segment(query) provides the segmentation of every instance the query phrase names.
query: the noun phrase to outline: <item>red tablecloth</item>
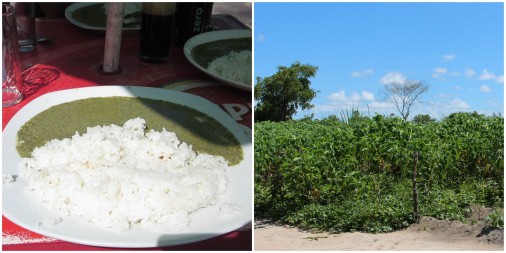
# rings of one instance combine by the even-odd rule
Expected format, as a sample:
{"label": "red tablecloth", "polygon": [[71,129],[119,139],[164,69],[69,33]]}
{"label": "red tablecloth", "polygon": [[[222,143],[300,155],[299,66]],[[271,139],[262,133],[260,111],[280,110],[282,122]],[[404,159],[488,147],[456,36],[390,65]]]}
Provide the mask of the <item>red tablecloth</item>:
{"label": "red tablecloth", "polygon": [[[246,133],[251,136],[251,125],[252,119],[251,108],[252,96],[251,92],[240,90],[215,81],[191,65],[184,56],[182,46],[174,44],[170,49],[170,61],[160,64],[152,64],[139,61],[139,39],[138,34],[124,34],[122,38],[120,64],[122,70],[119,74],[111,75],[105,75],[97,72],[97,67],[103,62],[104,39],[106,35],[102,33],[85,30],[75,26],[64,19],[42,19],[37,21],[37,33],[52,39],[44,44],[39,44],[36,51],[21,54],[26,97],[20,104],[2,110],[2,125],[4,129],[11,118],[24,106],[38,96],[54,91],[72,88],[103,85],[121,85],[158,87],[182,91],[203,97],[217,104],[243,126]],[[81,245],[43,236],[20,227],[3,217],[2,250],[114,250],[111,248],[105,248]],[[156,248],[152,250],[252,250],[252,226],[249,224],[237,230],[208,240],[189,244]],[[231,29],[244,28],[244,26],[230,16],[221,15],[213,17],[212,21],[223,29]]]}

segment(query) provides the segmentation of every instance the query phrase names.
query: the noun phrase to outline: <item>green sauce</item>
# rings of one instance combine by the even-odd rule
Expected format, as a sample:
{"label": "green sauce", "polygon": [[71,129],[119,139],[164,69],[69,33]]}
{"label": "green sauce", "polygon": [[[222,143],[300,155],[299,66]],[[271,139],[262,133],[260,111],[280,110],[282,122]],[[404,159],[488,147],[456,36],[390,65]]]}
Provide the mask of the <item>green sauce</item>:
{"label": "green sauce", "polygon": [[105,11],[104,4],[93,4],[85,6],[82,7],[77,9],[72,13],[72,17],[76,20],[80,21],[80,22],[90,26],[101,27],[106,27],[106,23],[107,17],[105,13]]}
{"label": "green sauce", "polygon": [[[71,14],[73,18],[83,24],[94,27],[103,28],[105,29],[107,24],[107,16],[106,12],[105,3],[99,3],[95,4],[91,4],[83,6],[74,10]],[[140,15],[139,17],[139,22],[128,23],[124,23],[122,28],[140,28]],[[140,9],[138,13],[140,14]]]}
{"label": "green sauce", "polygon": [[23,125],[18,132],[17,150],[22,157],[30,157],[33,150],[37,147],[42,146],[51,139],[58,139],[69,138],[77,132],[81,134],[85,133],[87,127],[110,125],[110,124],[123,125],[128,119],[139,117],[146,119],[147,130],[152,129],[160,131],[164,128],[168,131],[175,132],[180,140],[192,145],[194,150],[198,152],[223,156],[232,165],[238,164],[243,158],[243,152],[240,144],[230,131],[223,126],[219,122],[203,113],[188,107],[164,101],[142,98],[118,97],[109,97],[105,98],[89,98],[61,104],[52,107],[38,114]]}

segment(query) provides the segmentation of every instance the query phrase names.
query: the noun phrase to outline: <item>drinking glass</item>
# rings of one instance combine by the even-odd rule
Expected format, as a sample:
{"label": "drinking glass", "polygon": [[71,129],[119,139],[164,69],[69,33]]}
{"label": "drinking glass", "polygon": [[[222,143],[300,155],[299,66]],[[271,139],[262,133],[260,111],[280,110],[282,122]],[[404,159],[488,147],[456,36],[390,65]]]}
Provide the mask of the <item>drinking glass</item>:
{"label": "drinking glass", "polygon": [[149,62],[158,63],[167,61],[170,47],[175,26],[175,21],[176,3],[174,2],[167,3],[155,2],[151,3],[143,2],[142,5],[141,35],[140,42],[140,48],[141,60]]}
{"label": "drinking glass", "polygon": [[13,6],[5,4],[2,4],[2,77],[2,103],[3,107],[11,106],[20,102],[23,98],[21,91],[22,80],[21,75],[20,61],[18,47],[17,27],[16,22],[15,10]]}
{"label": "drinking glass", "polygon": [[35,17],[35,3],[31,2],[17,2],[14,3],[16,14],[16,18],[18,34],[18,45],[21,52],[28,52],[34,50],[36,47],[36,40]]}

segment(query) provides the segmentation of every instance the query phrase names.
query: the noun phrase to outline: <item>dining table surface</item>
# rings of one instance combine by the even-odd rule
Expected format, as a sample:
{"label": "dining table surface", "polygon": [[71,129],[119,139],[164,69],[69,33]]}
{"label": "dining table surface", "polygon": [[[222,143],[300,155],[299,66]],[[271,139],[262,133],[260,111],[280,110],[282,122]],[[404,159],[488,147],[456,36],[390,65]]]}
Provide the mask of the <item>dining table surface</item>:
{"label": "dining table surface", "polygon": [[[142,86],[173,90],[192,94],[206,99],[217,105],[241,126],[246,134],[251,140],[252,114],[252,92],[236,88],[213,79],[192,65],[186,58],[183,52],[183,45],[172,43],[170,48],[168,61],[161,63],[148,63],[140,60],[139,47],[139,31],[130,31],[122,33],[119,65],[122,71],[109,75],[98,70],[104,59],[105,32],[89,30],[74,25],[65,18],[37,18],[36,23],[37,34],[49,38],[47,42],[38,43],[35,51],[20,53],[23,83],[24,98],[18,105],[2,108],[2,124],[3,130],[15,114],[22,108],[38,97],[51,92],[82,87],[105,86]],[[102,247],[70,242],[36,233],[20,226],[2,216],[2,250],[128,250],[130,249]],[[145,248],[141,250],[252,250],[252,226],[251,222],[235,230],[212,238],[187,244],[162,246],[153,248]],[[211,16],[211,24],[220,30],[251,29],[233,16],[225,14],[219,14]]]}

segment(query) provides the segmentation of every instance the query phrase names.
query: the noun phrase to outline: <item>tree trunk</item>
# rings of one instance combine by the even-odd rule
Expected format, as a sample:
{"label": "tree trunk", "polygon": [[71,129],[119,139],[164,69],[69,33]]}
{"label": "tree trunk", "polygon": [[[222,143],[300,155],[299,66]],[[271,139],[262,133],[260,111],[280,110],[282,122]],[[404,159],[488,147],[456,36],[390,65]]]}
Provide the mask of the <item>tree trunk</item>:
{"label": "tree trunk", "polygon": [[414,165],[412,173],[413,193],[413,216],[417,224],[419,221],[419,217],[418,202],[418,198],[417,179],[417,171],[418,155],[418,151],[415,151],[414,154]]}

